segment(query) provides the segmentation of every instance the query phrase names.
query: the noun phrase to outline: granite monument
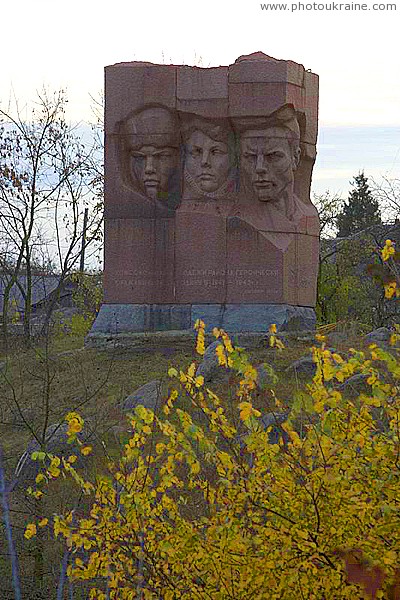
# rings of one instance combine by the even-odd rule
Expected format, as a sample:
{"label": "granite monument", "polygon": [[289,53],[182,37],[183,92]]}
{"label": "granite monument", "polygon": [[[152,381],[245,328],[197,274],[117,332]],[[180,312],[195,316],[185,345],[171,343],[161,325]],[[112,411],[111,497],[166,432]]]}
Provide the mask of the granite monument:
{"label": "granite monument", "polygon": [[238,58],[230,67],[204,68],[134,62],[106,66],[105,197],[105,246],[104,301],[90,336],[126,333],[191,329],[197,318],[202,318],[208,325],[222,327],[229,332],[265,332],[273,321],[280,328],[309,328],[314,324],[319,247],[319,223],[317,211],[310,201],[311,176],[316,153],[318,102],[318,77],[295,62],[275,59],[259,52]]}

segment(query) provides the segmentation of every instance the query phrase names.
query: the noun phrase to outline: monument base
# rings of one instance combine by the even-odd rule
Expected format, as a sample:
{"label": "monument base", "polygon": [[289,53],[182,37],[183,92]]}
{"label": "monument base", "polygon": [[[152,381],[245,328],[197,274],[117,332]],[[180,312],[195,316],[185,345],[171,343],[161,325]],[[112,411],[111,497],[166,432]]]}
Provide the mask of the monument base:
{"label": "monument base", "polygon": [[230,334],[239,333],[259,333],[266,334],[271,324],[276,324],[278,331],[309,331],[315,329],[316,321],[314,308],[279,304],[103,304],[87,338],[88,342],[97,336],[102,337],[126,334],[173,331],[192,331],[197,319],[201,319],[205,322],[207,330],[211,331],[213,327],[222,328]]}

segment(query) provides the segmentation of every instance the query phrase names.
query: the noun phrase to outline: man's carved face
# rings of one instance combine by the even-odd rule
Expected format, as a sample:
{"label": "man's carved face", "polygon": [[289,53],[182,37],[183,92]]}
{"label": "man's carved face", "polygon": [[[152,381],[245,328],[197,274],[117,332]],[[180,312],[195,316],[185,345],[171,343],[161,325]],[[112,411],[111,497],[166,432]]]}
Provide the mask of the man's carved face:
{"label": "man's carved face", "polygon": [[167,198],[169,190],[169,182],[177,167],[178,157],[178,153],[177,149],[169,147],[156,147],[152,145],[145,145],[137,149],[130,149],[130,165],[132,176],[136,179],[141,190],[147,197],[153,200]]}
{"label": "man's carved face", "polygon": [[217,190],[227,181],[229,172],[229,162],[228,147],[225,143],[214,140],[198,129],[192,133],[186,145],[186,150],[185,169],[191,176],[199,188],[204,192],[213,192]]}
{"label": "man's carved face", "polygon": [[162,107],[149,107],[133,115],[125,124],[125,145],[127,153],[129,177],[133,185],[149,199],[154,200],[168,201],[175,190],[170,189],[176,177],[179,166],[179,140],[178,123],[172,114],[166,109]]}
{"label": "man's carved face", "polygon": [[275,202],[280,200],[284,191],[291,188],[294,180],[294,172],[298,166],[300,155],[300,150],[296,145],[292,146],[286,133],[282,128],[273,127],[263,130],[252,130],[245,132],[241,140],[241,170],[244,180],[253,190],[259,200],[263,202]]}

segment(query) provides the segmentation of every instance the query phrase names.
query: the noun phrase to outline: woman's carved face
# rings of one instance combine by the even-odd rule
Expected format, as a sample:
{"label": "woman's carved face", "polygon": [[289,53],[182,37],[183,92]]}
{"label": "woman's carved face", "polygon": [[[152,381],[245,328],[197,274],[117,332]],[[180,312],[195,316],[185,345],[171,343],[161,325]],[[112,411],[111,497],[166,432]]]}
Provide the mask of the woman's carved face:
{"label": "woman's carved face", "polygon": [[217,190],[227,181],[230,167],[229,160],[228,147],[225,143],[214,140],[198,129],[192,133],[186,145],[185,169],[191,176],[199,188],[204,192],[213,192]]}

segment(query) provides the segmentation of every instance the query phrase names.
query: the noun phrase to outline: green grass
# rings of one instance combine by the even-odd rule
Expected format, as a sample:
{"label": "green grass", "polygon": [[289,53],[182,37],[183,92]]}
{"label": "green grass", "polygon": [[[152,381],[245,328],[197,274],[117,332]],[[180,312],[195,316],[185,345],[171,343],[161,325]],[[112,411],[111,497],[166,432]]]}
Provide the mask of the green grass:
{"label": "green grass", "polygon": [[[195,354],[194,347],[176,351],[172,348],[147,349],[119,348],[101,351],[84,347],[83,337],[66,335],[55,337],[49,346],[47,357],[44,345],[28,350],[24,349],[18,341],[12,347],[8,357],[2,356],[1,360],[6,361],[6,368],[0,375],[0,419],[2,423],[1,442],[6,453],[10,458],[8,465],[12,468],[32,437],[31,427],[38,437],[42,436],[46,412],[48,425],[62,421],[68,411],[77,410],[94,425],[101,436],[114,424],[123,424],[125,418],[116,408],[117,404],[142,385],[154,379],[166,378],[169,367],[186,368],[193,359],[200,363],[201,357]],[[285,373],[285,369],[295,360],[309,352],[312,341],[293,338],[287,338],[285,349],[280,352],[268,346],[247,350],[250,359],[255,365],[269,363],[278,374],[277,395],[286,404],[290,405],[293,392],[304,384],[301,379]],[[359,335],[337,346],[339,351],[351,345],[359,345]],[[223,396],[231,395],[225,384],[211,386]],[[260,393],[256,402],[263,409],[263,402],[268,400]],[[230,397],[225,399],[230,405],[234,399]],[[46,389],[46,372],[50,386]],[[17,402],[23,415],[17,411]]]}

